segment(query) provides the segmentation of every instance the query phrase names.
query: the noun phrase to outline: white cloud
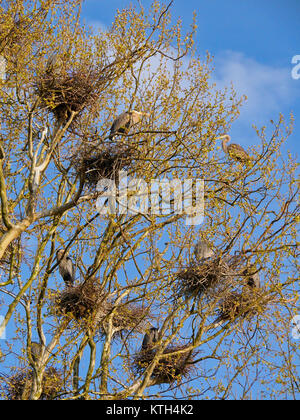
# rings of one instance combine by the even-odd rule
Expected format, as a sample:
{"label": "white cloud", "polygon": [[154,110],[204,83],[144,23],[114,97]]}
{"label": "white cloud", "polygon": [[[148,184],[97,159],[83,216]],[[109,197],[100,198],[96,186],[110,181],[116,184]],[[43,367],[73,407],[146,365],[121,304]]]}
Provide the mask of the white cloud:
{"label": "white cloud", "polygon": [[106,25],[102,22],[98,20],[88,20],[87,23],[87,25],[91,26],[94,30],[96,32],[107,32],[109,28],[108,27],[107,25]]}
{"label": "white cloud", "polygon": [[250,58],[239,52],[227,51],[215,57],[214,63],[215,69],[213,76],[214,81],[219,89],[228,86],[232,83],[236,91],[240,95],[245,94],[248,98],[241,111],[240,122],[244,123],[261,125],[266,123],[268,119],[272,118],[275,120],[280,112],[285,112],[292,109],[296,98],[300,93],[299,87],[295,86],[295,82],[291,77],[291,70],[289,67],[283,68],[277,68],[260,63]]}
{"label": "white cloud", "polygon": [[[251,127],[253,124],[259,127],[268,124],[271,119],[277,122],[279,113],[283,113],[288,119],[290,113],[296,106],[296,99],[300,97],[300,83],[292,79],[291,72],[292,66],[288,62],[286,67],[276,67],[260,63],[256,60],[247,56],[242,52],[227,50],[215,56],[213,62],[214,70],[212,74],[212,82],[216,83],[217,89],[229,88],[232,84],[238,96],[247,95],[247,101],[243,104],[239,118],[234,124],[232,134],[243,135],[247,131],[247,137],[256,137]],[[143,76],[146,80],[149,74],[156,74],[160,61],[160,57],[158,54],[149,59],[149,66],[144,69]],[[87,22],[95,28],[105,32],[108,28],[100,21],[96,21]],[[173,62],[167,62],[166,70],[171,76],[173,71]],[[188,67],[189,57],[185,57],[183,69]],[[187,81],[183,81],[182,88],[186,87]]]}
{"label": "white cloud", "polygon": [[[216,83],[218,89],[222,89],[226,87],[230,87],[232,83],[236,92],[239,96],[246,95],[248,99],[241,109],[241,114],[239,118],[239,123],[250,127],[253,123],[259,126],[266,124],[271,119],[276,120],[280,112],[287,114],[293,109],[296,98],[300,96],[300,82],[296,84],[291,75],[291,67],[289,62],[286,67],[274,67],[260,63],[254,59],[246,56],[244,53],[227,50],[214,57],[213,64],[215,69],[212,75],[212,81]],[[150,66],[143,72],[145,76],[150,73],[155,74],[159,65],[160,57],[157,55],[150,60]],[[92,21],[87,22],[95,28],[104,32],[108,29],[103,22],[96,20]],[[168,63],[167,70],[172,74],[172,63]],[[186,57],[186,62],[184,66],[186,68],[188,61]]]}

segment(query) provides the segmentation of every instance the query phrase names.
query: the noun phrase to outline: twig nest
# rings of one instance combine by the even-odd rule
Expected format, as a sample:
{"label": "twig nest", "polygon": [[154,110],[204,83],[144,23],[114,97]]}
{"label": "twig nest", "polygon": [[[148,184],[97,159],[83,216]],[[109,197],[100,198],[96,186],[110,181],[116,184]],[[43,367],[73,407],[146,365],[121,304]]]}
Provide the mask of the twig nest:
{"label": "twig nest", "polygon": [[233,321],[238,318],[249,319],[259,314],[263,313],[266,309],[271,300],[270,295],[261,289],[252,289],[245,288],[242,293],[235,292],[231,292],[221,300],[219,309],[218,310],[218,321]]}
{"label": "twig nest", "polygon": [[66,123],[70,117],[72,112],[80,113],[85,107],[95,102],[98,97],[99,93],[96,87],[99,77],[98,72],[90,68],[81,68],[59,73],[52,71],[47,71],[40,76],[36,83],[36,90],[38,95],[41,99],[42,107],[48,109],[56,118],[58,122]]}
{"label": "twig nest", "polygon": [[224,261],[217,259],[205,259],[202,263],[192,262],[190,266],[180,271],[177,275],[177,292],[178,296],[185,296],[186,298],[195,297],[200,297],[205,293],[212,291],[221,281],[223,282],[231,279],[234,275],[233,269]]}
{"label": "twig nest", "polygon": [[106,333],[108,326],[108,320],[111,313],[112,315],[112,325],[114,334],[133,330],[140,332],[144,331],[145,325],[149,320],[150,316],[147,309],[132,303],[121,303],[116,307],[114,302],[110,298],[101,288],[96,279],[90,279],[81,285],[67,288],[55,300],[55,311],[57,315],[61,315],[76,319],[77,321],[82,320],[89,325],[92,325],[99,329],[102,334]]}
{"label": "twig nest", "polygon": [[[194,365],[193,363],[197,352],[189,350],[183,351],[188,347],[185,345],[171,345],[165,349],[163,354],[157,362],[152,374],[152,378],[155,382],[155,385],[166,383],[170,384],[176,381],[180,383],[183,378],[188,378],[194,369]],[[153,360],[157,351],[153,349],[149,349],[145,350],[141,350],[139,353],[135,354],[132,364],[132,370],[136,376],[140,376],[150,364]]]}
{"label": "twig nest", "polygon": [[[7,378],[2,378],[2,381],[5,382],[4,390],[8,400],[26,400],[30,397],[31,389],[33,378],[33,372],[27,369],[22,371]],[[62,372],[53,367],[50,367],[45,370],[42,383],[42,393],[39,399],[42,400],[53,400],[60,391],[62,387],[63,381]]]}
{"label": "twig nest", "polygon": [[55,300],[56,312],[59,315],[69,315],[77,320],[89,317],[97,308],[103,298],[103,293],[95,279],[90,279],[83,284],[65,289]]}
{"label": "twig nest", "polygon": [[119,147],[115,146],[115,147],[110,146],[99,152],[93,154],[93,149],[91,150],[79,151],[80,156],[75,163],[77,170],[84,173],[85,181],[89,187],[95,187],[101,179],[108,179],[115,180],[117,184],[119,177],[119,171],[120,171],[128,167],[132,162],[134,158],[134,149],[128,146],[120,145]]}
{"label": "twig nest", "polygon": [[151,317],[148,313],[147,309],[133,303],[129,304],[120,304],[119,306],[115,307],[114,303],[110,301],[107,301],[105,307],[99,307],[95,317],[95,322],[99,325],[101,330],[103,334],[106,334],[108,327],[108,318],[111,313],[114,312],[112,322],[112,326],[114,335],[117,335],[127,331],[143,332]]}

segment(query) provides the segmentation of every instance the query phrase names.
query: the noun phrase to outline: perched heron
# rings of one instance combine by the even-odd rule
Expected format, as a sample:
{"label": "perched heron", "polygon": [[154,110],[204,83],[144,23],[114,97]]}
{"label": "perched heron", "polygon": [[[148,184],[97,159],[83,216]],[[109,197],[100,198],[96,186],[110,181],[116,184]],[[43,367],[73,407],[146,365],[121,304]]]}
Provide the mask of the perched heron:
{"label": "perched heron", "polygon": [[259,288],[261,287],[260,278],[259,274],[257,272],[249,277],[247,282],[248,286],[252,287],[253,288]]}
{"label": "perched heron", "polygon": [[210,258],[214,256],[215,255],[214,252],[209,246],[207,242],[201,240],[196,243],[194,250],[194,254],[197,260],[197,261],[201,261],[201,260]]}
{"label": "perched heron", "polygon": [[1,81],[5,81],[6,75],[6,60],[4,56],[2,55],[0,55],[0,79]]}
{"label": "perched heron", "polygon": [[58,57],[56,52],[55,52],[51,54],[47,61],[46,66],[46,73],[52,73],[56,64],[58,60]]}
{"label": "perched heron", "polygon": [[148,332],[147,331],[145,335],[142,344],[142,350],[147,350],[152,347],[152,345],[158,341],[158,328],[152,327],[151,327]]}
{"label": "perched heron", "polygon": [[260,288],[261,286],[260,277],[258,272],[255,272],[255,268],[246,268],[243,273],[243,276],[245,276],[247,283],[248,286],[252,288]]}
{"label": "perched heron", "polygon": [[65,282],[67,287],[69,287],[73,285],[74,281],[74,267],[71,259],[65,252],[65,250],[61,249],[57,251],[56,255],[59,266],[59,271],[62,277]]}
{"label": "perched heron", "polygon": [[242,162],[246,162],[250,160],[251,160],[251,158],[247,152],[238,144],[233,143],[229,145],[228,144],[231,139],[232,138],[228,135],[224,135],[217,138],[218,139],[222,139],[222,145],[223,151],[229,155],[232,159]]}
{"label": "perched heron", "polygon": [[43,346],[39,343],[33,341],[32,343],[31,341],[31,356],[34,362],[36,362],[39,358],[42,352]]}
{"label": "perched heron", "polygon": [[114,121],[111,127],[109,139],[112,140],[119,134],[127,134],[131,127],[138,123],[139,123],[143,116],[149,116],[149,114],[148,113],[140,112],[135,110],[131,110],[123,113],[118,116]]}

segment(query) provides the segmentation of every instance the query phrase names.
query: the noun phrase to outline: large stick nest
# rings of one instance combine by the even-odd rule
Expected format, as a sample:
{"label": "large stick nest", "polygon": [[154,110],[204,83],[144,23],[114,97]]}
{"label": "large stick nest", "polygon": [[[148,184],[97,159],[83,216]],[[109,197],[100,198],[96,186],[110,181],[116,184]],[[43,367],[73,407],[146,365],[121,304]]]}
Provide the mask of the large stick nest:
{"label": "large stick nest", "polygon": [[235,292],[231,292],[221,300],[220,306],[218,310],[219,318],[218,316],[218,321],[233,321],[240,317],[244,319],[249,319],[259,314],[263,313],[266,309],[271,300],[270,295],[264,291],[260,289],[254,289],[244,288],[242,293]]}
{"label": "large stick nest", "polygon": [[59,315],[69,315],[77,320],[85,318],[86,320],[93,313],[103,298],[103,293],[95,279],[90,279],[82,284],[77,286],[67,288],[55,299],[56,313]]}
{"label": "large stick nest", "polygon": [[186,298],[195,297],[199,297],[217,287],[221,282],[224,283],[231,279],[235,274],[232,266],[223,261],[216,259],[215,260],[209,259],[200,264],[196,262],[192,262],[187,268],[181,270],[177,275],[177,292],[178,296],[185,296]]}
{"label": "large stick nest", "polygon": [[59,74],[53,71],[46,72],[40,76],[36,84],[36,91],[41,100],[43,107],[51,111],[59,122],[65,124],[70,117],[72,112],[78,113],[74,119],[78,116],[83,109],[89,105],[93,104],[97,99],[99,95],[99,89],[97,89],[99,82],[99,76],[98,71],[90,69],[77,69],[66,72],[62,72]]}
{"label": "large stick nest", "polygon": [[55,300],[55,311],[57,315],[64,315],[78,320],[82,320],[86,323],[96,326],[102,334],[106,333],[108,326],[108,317],[113,311],[112,325],[114,333],[133,330],[143,332],[150,317],[146,308],[141,307],[134,303],[120,304],[116,307],[114,303],[104,291],[100,288],[96,279],[90,279],[81,285],[68,288],[61,293]]}
{"label": "large stick nest", "polygon": [[98,323],[101,329],[102,334],[106,334],[109,325],[108,316],[114,311],[112,322],[112,326],[114,334],[119,334],[123,332],[133,331],[143,333],[145,329],[149,322],[150,317],[146,309],[133,303],[129,304],[121,304],[115,308],[114,302],[107,302],[106,306],[99,308],[96,314],[96,323]]}
{"label": "large stick nest", "polygon": [[[188,347],[185,345],[174,345],[174,344],[167,347],[164,351],[162,356],[157,362],[152,374],[152,379],[154,379],[156,384],[179,382],[184,378],[186,378],[190,376],[194,369],[194,362],[197,352],[189,350],[181,352],[183,351]],[[132,370],[136,376],[140,376],[150,364],[153,360],[156,354],[156,350],[150,349],[142,350],[134,356],[132,364]],[[180,352],[181,353],[173,354],[170,353]]]}
{"label": "large stick nest", "polygon": [[133,148],[129,146],[109,146],[100,151],[93,153],[93,151],[85,150],[79,151],[79,157],[76,157],[75,164],[77,170],[84,174],[86,184],[90,187],[95,187],[101,179],[108,179],[115,180],[117,184],[119,180],[119,172],[129,166],[132,162],[135,156],[135,152]]}
{"label": "large stick nest", "polygon": [[[33,378],[33,372],[30,370],[25,370],[6,378],[2,377],[2,381],[5,382],[4,389],[6,396],[8,400],[27,400],[30,396]],[[62,372],[53,367],[50,367],[45,370],[42,383],[42,393],[39,399],[42,400],[50,400],[54,399],[61,389],[63,383]]]}

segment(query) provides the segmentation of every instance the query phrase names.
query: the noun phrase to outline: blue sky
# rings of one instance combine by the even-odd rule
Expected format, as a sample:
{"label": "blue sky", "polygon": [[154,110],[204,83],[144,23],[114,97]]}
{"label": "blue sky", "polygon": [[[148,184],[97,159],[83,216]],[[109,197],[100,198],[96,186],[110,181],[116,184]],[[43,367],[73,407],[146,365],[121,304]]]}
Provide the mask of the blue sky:
{"label": "blue sky", "polygon": [[[234,123],[231,133],[234,141],[243,144],[248,145],[258,140],[251,126],[256,123],[259,127],[265,124],[271,134],[272,127],[269,120],[277,121],[280,111],[288,120],[290,112],[294,112],[295,120],[295,129],[286,146],[295,154],[299,151],[300,113],[300,79],[294,80],[290,74],[294,65],[291,62],[293,56],[300,55],[300,0],[175,0],[172,9],[173,19],[182,18],[183,26],[188,31],[193,18],[193,12],[196,11],[198,28],[196,36],[196,47],[200,56],[204,56],[207,50],[214,56],[214,70],[213,79],[219,87],[229,86],[232,81],[239,95],[247,94],[248,98],[247,104],[243,107],[240,118]],[[97,26],[109,27],[113,20],[117,9],[122,9],[130,4],[130,0],[85,0],[83,8],[83,16],[87,23]],[[11,322],[6,336],[11,336],[15,327]],[[140,0],[145,7],[151,4],[152,0]],[[132,4],[138,5],[137,0],[132,0]]]}
{"label": "blue sky", "polygon": [[[239,95],[247,94],[248,100],[242,110],[240,118],[233,126],[231,134],[239,143],[247,145],[257,141],[255,134],[251,127],[253,123],[259,127],[266,125],[270,133],[272,128],[270,120],[277,121],[280,112],[288,119],[291,111],[295,117],[295,129],[287,144],[287,148],[296,153],[299,149],[298,134],[300,130],[300,79],[294,80],[290,74],[294,66],[291,62],[293,56],[300,54],[300,4],[299,0],[175,0],[172,9],[172,15],[174,19],[181,18],[184,28],[188,30],[193,18],[193,12],[196,11],[198,28],[196,36],[196,47],[200,56],[204,55],[207,50],[214,56],[214,63],[215,70],[213,78],[219,87],[229,86],[232,81]],[[131,1],[123,0],[86,0],[83,9],[83,15],[87,23],[108,26],[112,23],[116,10],[121,9],[129,5]],[[140,0],[146,8],[151,4],[151,0]],[[132,5],[138,5],[138,1],[132,0]]]}
{"label": "blue sky", "polygon": [[[239,95],[247,94],[248,100],[242,109],[240,117],[233,125],[231,132],[234,141],[246,146],[259,141],[252,127],[253,123],[259,127],[266,126],[270,137],[273,127],[269,120],[278,121],[279,113],[283,114],[288,121],[291,111],[295,118],[294,132],[290,137],[284,150],[290,149],[294,157],[299,151],[300,115],[300,79],[294,80],[291,73],[294,66],[291,61],[295,55],[300,55],[300,0],[175,0],[172,9],[172,15],[174,19],[181,18],[184,28],[188,31],[193,18],[193,12],[196,11],[198,28],[196,36],[196,47],[199,55],[205,57],[206,50],[214,56],[213,64],[215,68],[212,78],[220,88],[233,84]],[[126,0],[86,0],[83,9],[83,14],[87,22],[106,27],[110,26],[117,8],[122,8],[131,4]],[[151,0],[140,0],[145,7],[151,5]],[[254,392],[260,393],[259,388]],[[138,5],[137,0],[132,3]]]}

